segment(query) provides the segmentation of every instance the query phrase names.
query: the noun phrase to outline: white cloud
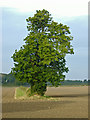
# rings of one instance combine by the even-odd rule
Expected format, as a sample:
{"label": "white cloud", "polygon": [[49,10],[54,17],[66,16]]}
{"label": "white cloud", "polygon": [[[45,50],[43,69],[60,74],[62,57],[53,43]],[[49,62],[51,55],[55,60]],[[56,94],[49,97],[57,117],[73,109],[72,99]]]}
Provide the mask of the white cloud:
{"label": "white cloud", "polygon": [[4,7],[17,8],[17,11],[20,12],[35,12],[37,8],[38,9],[42,9],[40,10],[44,9],[48,10],[50,13],[57,17],[58,16],[62,16],[60,17],[65,16],[71,17],[75,16],[86,15],[88,14],[88,0],[74,0],[76,1],[70,0],[0,0],[1,4],[0,2],[0,7]]}

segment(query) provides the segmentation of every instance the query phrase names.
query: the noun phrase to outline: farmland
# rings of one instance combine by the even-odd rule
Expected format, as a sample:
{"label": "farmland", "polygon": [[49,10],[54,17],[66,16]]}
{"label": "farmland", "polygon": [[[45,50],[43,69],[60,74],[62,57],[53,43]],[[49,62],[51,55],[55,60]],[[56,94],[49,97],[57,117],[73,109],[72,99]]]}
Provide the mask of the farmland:
{"label": "farmland", "polygon": [[3,87],[2,90],[2,117],[5,118],[88,118],[88,86],[67,87],[65,86],[63,87],[59,87],[55,88],[53,87],[49,87],[47,88],[47,92],[45,93],[48,97],[49,96],[56,98],[60,98],[56,101],[52,100],[26,100],[28,99],[24,100],[14,99],[15,95],[15,91],[16,87]]}

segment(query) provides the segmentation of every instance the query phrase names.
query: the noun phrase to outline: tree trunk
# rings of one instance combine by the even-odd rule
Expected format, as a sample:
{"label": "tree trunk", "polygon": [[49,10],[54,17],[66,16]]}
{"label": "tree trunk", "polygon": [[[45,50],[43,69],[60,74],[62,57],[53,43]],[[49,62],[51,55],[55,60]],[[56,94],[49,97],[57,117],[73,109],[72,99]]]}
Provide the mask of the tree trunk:
{"label": "tree trunk", "polygon": [[43,96],[44,96],[46,89],[47,86],[46,83],[43,87],[43,83],[39,82],[38,83],[32,84],[31,85],[31,94],[37,93],[38,95]]}
{"label": "tree trunk", "polygon": [[31,84],[31,94],[32,94],[36,92],[35,85],[33,84]]}

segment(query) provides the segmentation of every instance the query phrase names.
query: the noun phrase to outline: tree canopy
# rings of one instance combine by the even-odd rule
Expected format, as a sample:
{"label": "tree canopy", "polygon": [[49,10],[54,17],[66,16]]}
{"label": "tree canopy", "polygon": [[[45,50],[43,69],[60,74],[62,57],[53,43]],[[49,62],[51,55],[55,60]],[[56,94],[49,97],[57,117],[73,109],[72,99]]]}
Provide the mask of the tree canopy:
{"label": "tree canopy", "polygon": [[73,38],[70,34],[69,27],[66,26],[68,25],[59,24],[56,22],[54,22],[51,16],[47,10],[43,9],[44,10],[36,10],[36,14],[34,14],[34,16],[27,19],[26,18],[27,23],[27,27],[28,33],[27,37],[24,39],[25,43],[26,44],[22,46],[19,51],[15,50],[15,52],[12,57],[14,62],[14,67],[12,68],[12,72],[15,76],[16,78],[22,82],[26,82],[30,84],[31,86],[31,91],[32,93],[36,92],[40,95],[44,95],[47,86],[47,82],[50,82],[53,86],[57,86],[60,85],[60,81],[62,81],[66,78],[65,77],[64,73],[69,71],[68,68],[67,66],[66,68],[66,62],[65,58],[66,54],[74,54],[73,49],[71,44],[71,40],[73,40]]}

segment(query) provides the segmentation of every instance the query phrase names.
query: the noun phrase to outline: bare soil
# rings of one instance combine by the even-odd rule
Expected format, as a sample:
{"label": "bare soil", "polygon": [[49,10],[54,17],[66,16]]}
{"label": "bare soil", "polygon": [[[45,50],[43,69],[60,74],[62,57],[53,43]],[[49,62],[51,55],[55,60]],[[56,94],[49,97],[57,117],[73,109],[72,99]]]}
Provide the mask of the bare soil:
{"label": "bare soil", "polygon": [[52,87],[47,88],[47,92],[45,94],[48,96],[52,96],[54,98],[59,98],[58,101],[50,100],[20,100],[14,99],[15,95],[15,87],[3,87],[2,90],[2,117],[5,118],[88,118],[88,86],[80,86],[78,87],[60,87],[56,88]]}

